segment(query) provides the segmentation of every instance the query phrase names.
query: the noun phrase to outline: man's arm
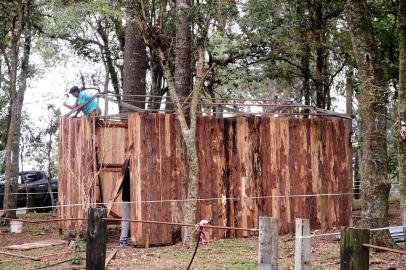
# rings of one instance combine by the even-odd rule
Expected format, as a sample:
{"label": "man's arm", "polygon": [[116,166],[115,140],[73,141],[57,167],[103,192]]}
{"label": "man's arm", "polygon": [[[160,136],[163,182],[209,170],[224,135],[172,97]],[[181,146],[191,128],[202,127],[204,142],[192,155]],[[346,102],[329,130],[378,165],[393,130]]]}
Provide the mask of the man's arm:
{"label": "man's arm", "polygon": [[72,110],[74,110],[78,108],[80,106],[78,105],[70,105],[65,102],[64,101],[63,105],[68,108]]}
{"label": "man's arm", "polygon": [[68,108],[72,110],[73,112],[73,110],[77,110],[74,116],[73,116],[74,118],[78,116],[77,115],[81,112],[81,108],[82,109],[80,105],[70,105],[65,102],[64,101],[63,105]]}

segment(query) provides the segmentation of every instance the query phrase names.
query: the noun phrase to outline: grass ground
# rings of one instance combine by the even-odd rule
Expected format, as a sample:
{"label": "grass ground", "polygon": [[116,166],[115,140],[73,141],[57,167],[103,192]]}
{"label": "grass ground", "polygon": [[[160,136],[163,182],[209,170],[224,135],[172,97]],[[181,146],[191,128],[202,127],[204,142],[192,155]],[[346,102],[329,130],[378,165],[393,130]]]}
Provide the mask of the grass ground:
{"label": "grass ground", "polygon": [[[192,269],[206,269],[210,270],[221,269],[256,269],[257,248],[258,242],[256,237],[244,239],[223,239],[200,246]],[[138,248],[132,248],[120,249],[109,265],[109,269],[186,269],[194,250],[185,248],[180,243],[172,246],[154,247],[148,249]],[[74,254],[68,249],[67,245],[30,250],[17,253],[32,256],[49,256],[38,262],[23,259],[15,258],[4,255],[0,255],[0,269],[35,269],[73,258]],[[0,249],[6,251],[5,247],[11,244],[18,244],[53,238],[60,239],[56,224],[51,223],[43,224],[24,224],[24,233],[13,235],[7,232],[8,227],[0,225]],[[339,269],[339,244],[334,237],[312,238],[312,269]],[[379,253],[372,251],[370,255],[370,269],[406,269],[406,256],[387,252]],[[279,247],[279,269],[293,269],[294,263],[294,238],[290,235],[280,236]],[[107,254],[112,251],[117,240],[119,232],[117,228],[110,228]],[[75,266],[70,263],[65,263],[45,269],[82,269],[84,264],[84,259],[81,264]],[[391,206],[392,224],[398,224],[398,203]],[[37,219],[52,218],[52,214],[30,214],[22,216],[27,219]],[[84,252],[79,252],[77,256],[85,257]],[[14,260],[7,262],[1,262],[6,260]]]}

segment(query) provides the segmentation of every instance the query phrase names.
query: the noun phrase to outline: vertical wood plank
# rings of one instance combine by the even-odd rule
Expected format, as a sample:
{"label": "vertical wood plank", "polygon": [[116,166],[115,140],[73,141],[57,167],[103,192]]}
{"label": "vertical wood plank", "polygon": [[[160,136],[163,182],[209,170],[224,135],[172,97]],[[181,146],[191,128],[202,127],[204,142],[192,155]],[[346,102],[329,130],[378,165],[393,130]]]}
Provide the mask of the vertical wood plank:
{"label": "vertical wood plank", "polygon": [[278,269],[278,233],[279,223],[277,219],[271,217],[267,217],[261,216],[259,219],[259,236],[258,259],[258,270],[274,270]]}
{"label": "vertical wood plank", "polygon": [[[322,180],[320,172],[321,167],[320,165],[323,157],[320,151],[322,142],[320,137],[321,135],[320,120],[316,118],[312,118],[310,124],[310,142],[311,148],[310,152],[311,166],[311,175],[312,191],[317,194],[322,192]],[[315,221],[312,225],[312,229],[320,229],[324,223],[323,219],[324,219],[323,207],[321,202],[323,197],[317,196],[313,202],[314,204],[315,211],[314,215]]]}
{"label": "vertical wood plank", "polygon": [[311,248],[310,228],[310,224],[309,219],[296,218],[295,241],[295,270],[310,270],[311,268],[310,264]]}
{"label": "vertical wood plank", "polygon": [[282,232],[285,233],[291,232],[293,229],[291,225],[293,222],[293,216],[292,201],[294,200],[289,197],[291,193],[291,178],[289,166],[290,152],[289,146],[290,142],[289,135],[289,119],[278,119],[279,125],[279,143],[277,153],[279,157],[278,168],[278,179],[280,191],[281,197],[282,212],[281,215],[285,217],[282,222]]}

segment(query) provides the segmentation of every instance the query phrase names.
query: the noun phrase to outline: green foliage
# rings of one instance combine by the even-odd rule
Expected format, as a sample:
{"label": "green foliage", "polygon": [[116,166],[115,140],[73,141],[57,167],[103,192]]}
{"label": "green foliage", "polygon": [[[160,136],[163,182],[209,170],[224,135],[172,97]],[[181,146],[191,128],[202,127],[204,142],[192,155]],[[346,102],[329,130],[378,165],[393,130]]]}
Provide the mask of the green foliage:
{"label": "green foliage", "polygon": [[71,262],[72,265],[81,265],[84,258],[79,253],[86,250],[86,246],[84,241],[80,235],[78,234],[76,234],[75,242],[74,247],[74,256]]}
{"label": "green foliage", "polygon": [[[32,123],[34,122],[27,114],[23,114],[22,134],[21,138],[20,149],[23,158],[22,162],[25,164],[31,164],[34,169],[48,171],[48,165],[51,169],[51,176],[56,176],[58,171],[57,164],[57,137],[58,123],[57,119],[60,114],[59,110],[55,110],[53,105],[49,105],[49,114],[47,118],[44,116],[40,122],[48,124],[43,128]],[[50,149],[50,158],[49,160],[48,153]]]}
{"label": "green foliage", "polygon": [[[316,50],[321,47],[326,50],[327,67],[323,80],[326,87],[330,88],[335,77],[349,58],[351,49],[351,44],[348,32],[343,21],[343,3],[339,1],[323,1],[323,14],[325,31],[322,41],[317,41],[315,37],[318,31],[315,27],[314,17],[307,15],[303,18],[298,12],[299,1],[277,0],[249,0],[237,7],[225,9],[229,16],[227,21],[228,25],[223,29],[217,29],[211,36],[208,49],[216,65],[215,72],[216,91],[226,95],[231,92],[248,97],[268,97],[269,81],[274,81],[276,89],[280,97],[301,101],[302,96],[301,87],[304,72],[300,62],[303,54],[303,36],[307,34],[309,45],[312,50],[310,64],[310,82],[313,90],[316,77],[315,70]],[[307,13],[314,12],[314,4],[305,4]],[[303,24],[307,25],[307,29],[303,29]]]}
{"label": "green foliage", "polygon": [[398,5],[397,1],[373,0],[375,1],[371,1],[371,9],[373,17],[373,26],[377,36],[378,44],[382,57],[386,74],[389,82],[387,83],[397,87],[399,74],[399,51],[398,53],[399,44],[397,24],[397,15]]}
{"label": "green foliage", "polygon": [[99,23],[103,25],[108,35],[111,42],[110,50],[114,53],[117,58],[123,56],[119,56],[119,47],[117,37],[115,22],[120,22],[124,16],[124,9],[119,1],[112,2],[104,0],[82,1],[78,2],[70,1],[52,0],[48,5],[47,12],[50,18],[40,26],[42,32],[46,33],[46,36],[53,38],[58,38],[69,42],[73,50],[79,55],[96,62],[102,62],[105,52],[103,46],[105,46],[98,35],[97,28]]}

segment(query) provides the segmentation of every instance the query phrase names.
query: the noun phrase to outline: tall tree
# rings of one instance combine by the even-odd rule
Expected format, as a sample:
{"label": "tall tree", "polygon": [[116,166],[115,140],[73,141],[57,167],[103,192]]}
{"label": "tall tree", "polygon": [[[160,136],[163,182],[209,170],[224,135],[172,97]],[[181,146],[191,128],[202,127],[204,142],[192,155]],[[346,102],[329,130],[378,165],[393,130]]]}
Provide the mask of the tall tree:
{"label": "tall tree", "polygon": [[[6,151],[6,166],[5,173],[6,177],[4,201],[4,209],[15,209],[17,205],[17,197],[15,193],[17,190],[17,184],[19,172],[19,145],[21,133],[21,115],[24,96],[27,86],[27,81],[29,74],[29,61],[31,48],[32,32],[32,12],[34,7],[32,0],[19,0],[15,2],[15,18],[14,16],[11,32],[11,45],[10,50],[11,68],[10,91],[10,103],[11,108]],[[22,36],[24,36],[23,43],[23,51],[20,65],[19,64],[19,52]],[[16,217],[16,210],[6,211],[6,216],[12,218]],[[20,66],[20,72],[18,79],[18,67]]]}
{"label": "tall tree", "polygon": [[[353,49],[359,73],[360,86],[361,90],[359,104],[361,112],[362,139],[360,163],[361,183],[361,198],[362,202],[361,221],[364,226],[373,228],[376,227],[384,227],[388,225],[388,200],[390,188],[390,184],[387,167],[387,150],[386,127],[388,96],[388,90],[382,62],[373,29],[370,10],[365,0],[347,0],[346,9],[347,20],[350,30]],[[374,242],[386,241],[385,237],[385,232],[374,234],[373,239]]]}
{"label": "tall tree", "polygon": [[309,34],[308,17],[305,13],[305,8],[306,4],[305,1],[299,1],[297,3],[297,15],[300,22],[299,31],[299,36],[298,34],[299,39],[300,49],[300,68],[303,78],[302,88],[302,92],[304,99],[306,105],[310,105],[311,101],[311,94],[310,85],[311,73],[310,66],[311,54],[311,50],[309,42]]}
{"label": "tall tree", "polygon": [[175,72],[174,74],[175,86],[178,92],[181,97],[186,97],[190,94],[191,90],[192,80],[192,69],[191,62],[192,54],[191,31],[190,6],[190,0],[176,0],[177,17],[176,32],[175,57]]}
{"label": "tall tree", "polygon": [[125,33],[125,39],[123,71],[123,101],[144,109],[145,103],[145,97],[130,96],[133,95],[146,95],[146,67],[147,62],[146,53],[146,46],[142,34],[136,26],[134,19],[136,13],[136,9],[140,7],[138,1],[128,1],[126,11],[127,19]]}
{"label": "tall tree", "polygon": [[[399,78],[398,101],[398,117],[397,121],[401,132],[402,128],[404,133],[403,136],[399,133],[399,145],[398,147],[399,151],[398,160],[399,174],[399,178],[401,197],[401,209],[402,225],[406,226],[406,1],[401,0],[399,3],[398,22],[399,36]],[[406,236],[406,227],[404,227],[404,233]]]}

